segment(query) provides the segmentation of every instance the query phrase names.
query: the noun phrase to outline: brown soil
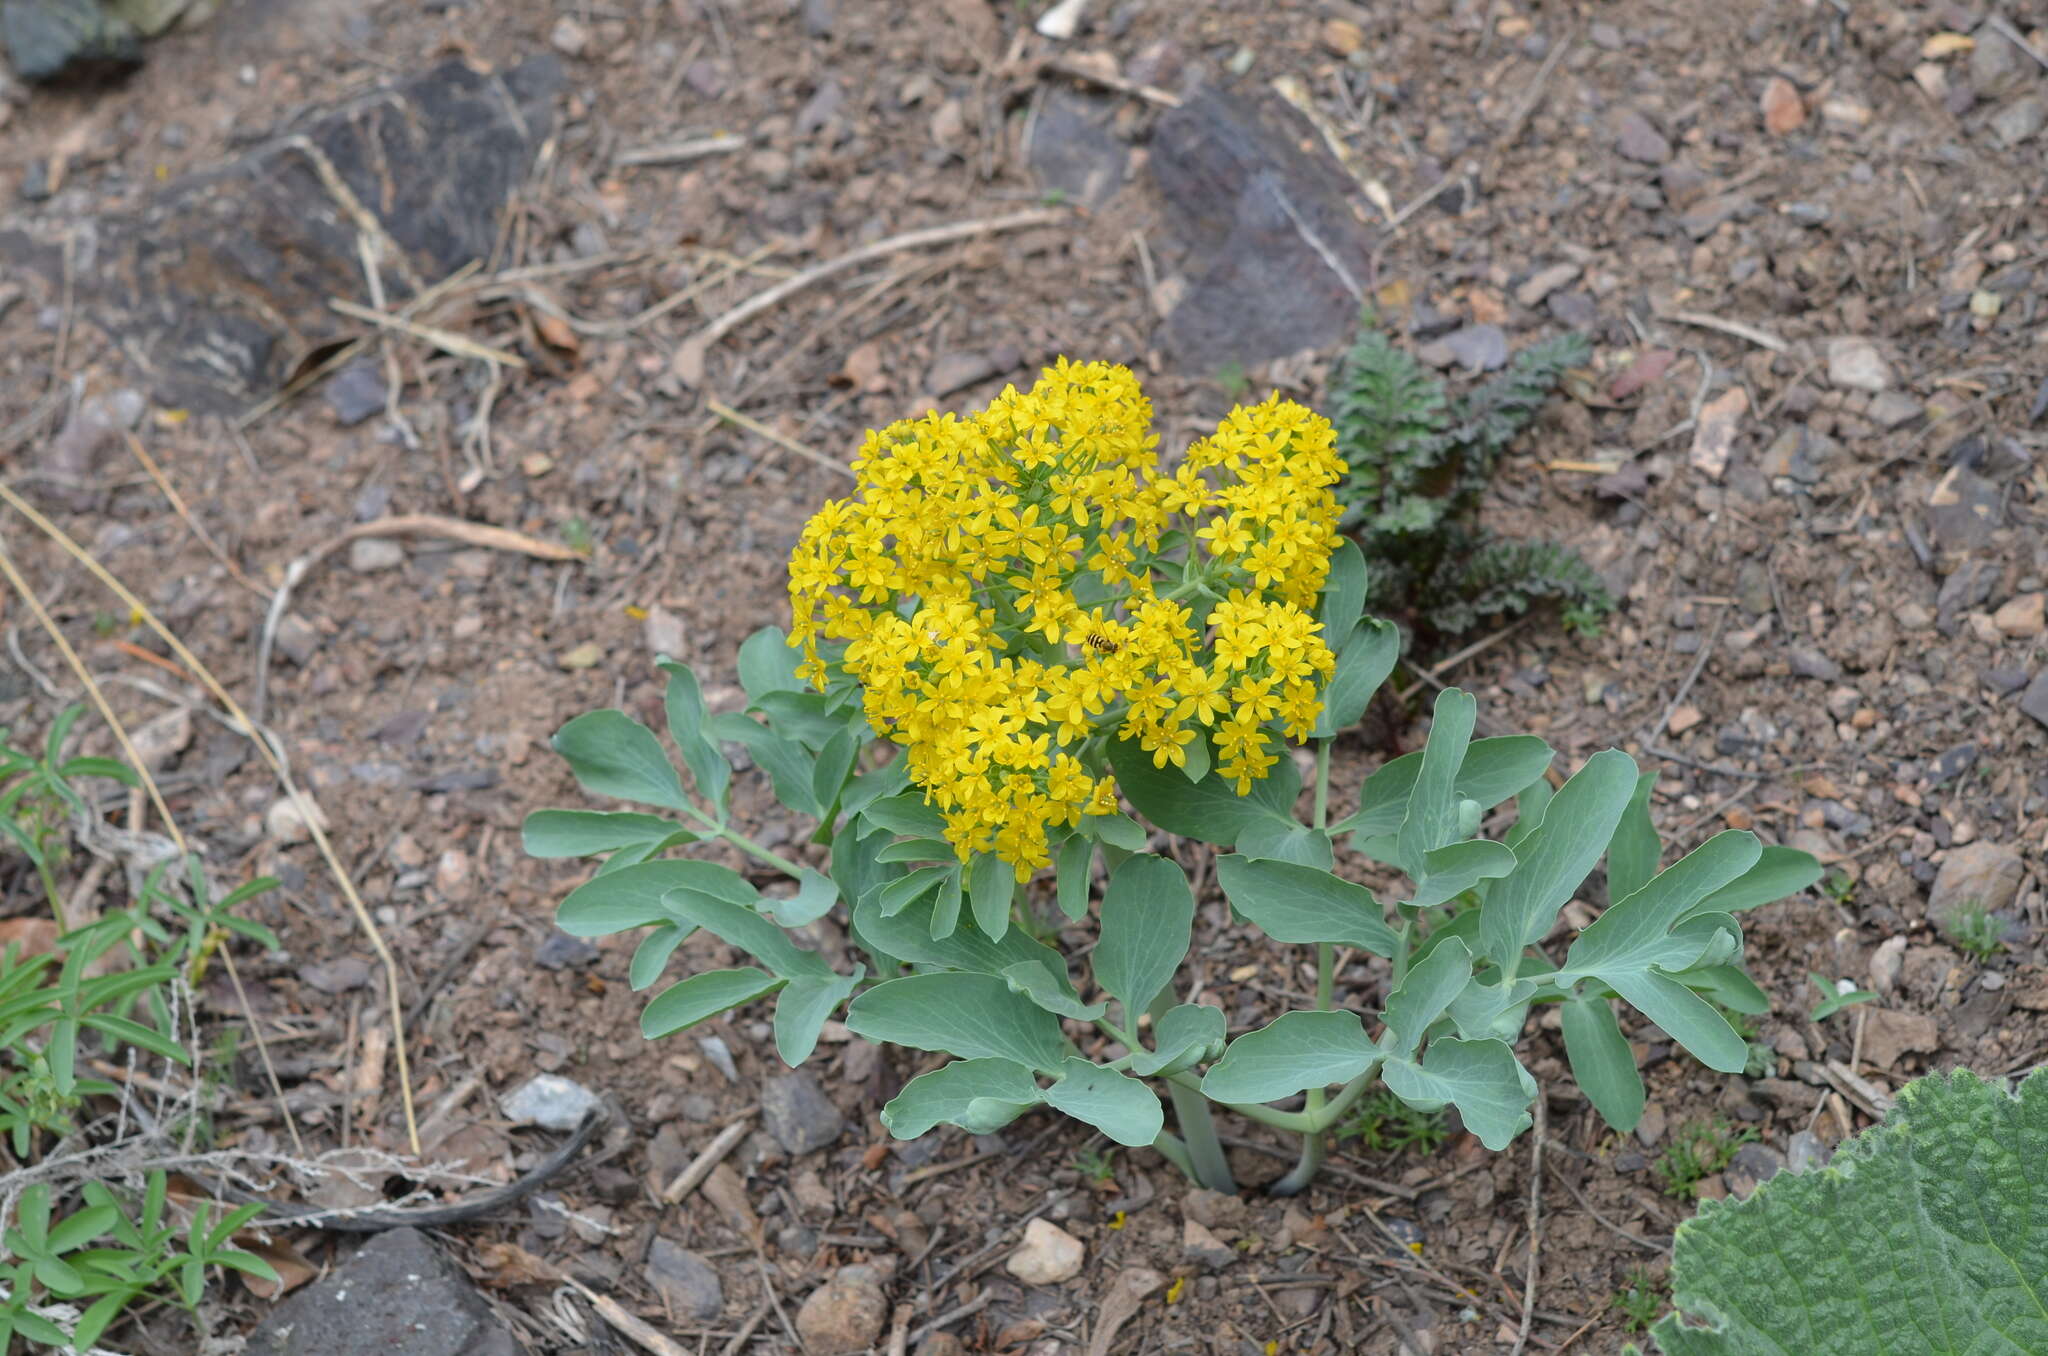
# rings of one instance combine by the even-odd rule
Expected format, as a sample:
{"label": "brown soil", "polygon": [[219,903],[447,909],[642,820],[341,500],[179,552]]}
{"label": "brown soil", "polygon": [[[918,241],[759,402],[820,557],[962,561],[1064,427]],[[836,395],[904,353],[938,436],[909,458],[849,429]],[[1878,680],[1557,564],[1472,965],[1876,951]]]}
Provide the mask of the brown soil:
{"label": "brown soil", "polygon": [[[735,707],[738,642],[783,615],[781,561],[807,513],[847,482],[785,444],[842,461],[865,429],[932,403],[966,408],[1060,353],[1132,363],[1177,441],[1229,407],[1231,375],[1178,369],[1161,355],[1141,148],[1159,110],[1041,68],[1061,54],[1169,87],[1299,80],[1396,207],[1459,179],[1381,240],[1375,283],[1390,323],[1422,308],[1505,328],[1516,345],[1574,322],[1593,336],[1600,377],[1554,405],[1504,468],[1488,511],[1497,529],[1574,541],[1626,598],[1597,640],[1533,620],[1439,675],[1475,691],[1495,726],[1540,732],[1572,763],[1611,743],[1661,765],[1659,824],[1684,847],[1727,825],[1818,851],[1838,885],[1751,916],[1751,965],[1775,1004],[1755,1038],[1774,1055],[1760,1080],[1715,1076],[1652,1039],[1642,1049],[1660,1140],[1612,1136],[1572,1087],[1555,1034],[1532,1029],[1526,1058],[1549,1092],[1532,1349],[1614,1352],[1626,1338],[1610,1300],[1637,1267],[1659,1276],[1682,1205],[1659,1191],[1656,1158],[1686,1123],[1724,1118],[1778,1147],[1810,1123],[1830,1141],[1872,1117],[1803,1075],[1851,1057],[1881,1089],[1954,1064],[2002,1075],[2048,1060],[2048,731],[2020,712],[2014,684],[2048,661],[2039,632],[1993,618],[2048,577],[2048,474],[2042,470],[2041,137],[2008,147],[1995,119],[2048,85],[2034,61],[1922,60],[1925,39],[1979,21],[1981,5],[1597,5],[1112,3],[1067,45],[1031,33],[1035,4],[628,0],[608,5],[252,2],[170,40],[120,89],[37,96],[0,121],[0,193],[42,156],[66,155],[59,196],[22,212],[47,225],[132,202],[154,182],[231,156],[250,130],[453,52],[505,67],[580,26],[554,149],[521,196],[503,267],[581,261],[538,286],[580,318],[623,318],[742,259],[757,261],[631,334],[570,342],[517,300],[445,306],[432,323],[526,356],[489,405],[487,443],[461,428],[489,398],[483,366],[410,341],[397,346],[410,448],[384,417],[341,428],[316,389],[249,427],[152,411],[140,436],[191,510],[187,521],[117,442],[74,503],[37,478],[65,407],[39,404],[61,382],[104,393],[130,382],[109,342],[38,272],[1,270],[0,421],[7,474],[144,597],[245,702],[268,595],[294,560],[381,514],[439,514],[590,548],[573,565],[416,538],[395,570],[359,574],[342,549],[295,588],[302,658],[273,658],[266,710],[402,966],[420,1114],[470,1089],[436,1128],[433,1156],[504,1177],[547,1146],[497,1119],[496,1096],[545,1069],[616,1097],[630,1124],[603,1162],[552,1189],[582,1220],[522,1209],[456,1232],[537,1350],[570,1349],[495,1244],[515,1243],[618,1299],[694,1350],[791,1350],[786,1313],[837,1263],[876,1259],[919,1322],[979,1302],[953,1329],[971,1351],[1083,1351],[1117,1272],[1140,1265],[1189,1280],[1124,1327],[1116,1351],[1483,1352],[1516,1346],[1528,1264],[1530,1141],[1494,1156],[1460,1133],[1434,1154],[1344,1152],[1310,1195],[1214,1213],[1149,1152],[1118,1152],[1100,1189],[1079,1170],[1086,1129],[1038,1115],[980,1143],[954,1132],[892,1145],[875,1114],[913,1064],[829,1038],[812,1065],[849,1121],[837,1145],[792,1161],[758,1132],[730,1157],[767,1244],[701,1194],[668,1208],[650,1194],[781,1069],[755,1012],[709,1025],[737,1066],[730,1081],[694,1038],[642,1041],[621,937],[586,964],[542,967],[554,903],[584,872],[523,857],[520,820],[580,796],[546,739],[570,715],[612,703],[659,723],[656,642],[698,667],[715,707]],[[289,953],[242,959],[258,1014],[302,1034],[276,1047],[288,1100],[315,1146],[405,1143],[393,1068],[363,1067],[386,1013],[364,940],[311,847],[266,832],[276,786],[235,737],[205,719],[171,764],[175,809],[226,878],[280,877],[258,907]],[[715,344],[694,389],[681,344],[696,328],[791,272],[904,230],[1011,213],[1042,198],[1020,142],[1052,88],[1087,93],[1134,151],[1131,182],[1104,208],[1001,237],[896,254],[803,291]],[[91,580],[15,518],[5,540],[94,668],[188,690]],[[2026,865],[2003,951],[1981,961],[1950,947],[1926,913],[1932,874],[1971,839],[2017,849]],[[1861,980],[1889,937],[1907,940],[1888,1008],[1933,1019],[1934,1049],[1856,1040],[1855,1014],[1812,1025],[1810,970]],[[1215,908],[1194,966],[1237,1023],[1263,1022],[1304,980]],[[642,1278],[657,1233],[713,1259],[725,1286],[720,1319],[671,1318]],[[1062,1287],[1023,1287],[998,1263],[1037,1213],[1086,1242],[1086,1270]],[[1830,383],[1830,340],[1871,337],[1914,413]],[[1749,402],[1721,479],[1688,457],[1701,400],[1739,385]],[[217,1125],[230,1141],[281,1141],[261,1070],[245,1056]],[[748,144],[681,165],[620,167],[621,151],[729,128]],[[1939,486],[1958,463],[1996,488],[1988,531],[1945,520]],[[1255,367],[1249,382],[1320,401],[1332,353]],[[1214,1275],[1183,1259],[1181,1218],[1192,1209],[1245,1255]],[[57,706],[10,665],[0,721],[38,731]],[[0,619],[67,699],[74,686],[18,601]],[[738,802],[771,846],[801,839],[750,771]],[[1774,134],[1759,104],[1778,76],[1803,100],[1803,125]],[[1354,736],[1339,743],[1340,789],[1396,749]],[[182,1351],[190,1335],[159,1315],[125,1335],[134,1350]],[[1628,116],[1665,143],[1661,166],[1618,153]],[[1677,361],[1635,393],[1611,379],[1661,349]],[[1546,299],[1517,299],[1529,277],[1562,262],[1580,270]],[[774,442],[709,413],[707,393],[774,430]],[[1419,1260],[1391,1245],[1372,1217],[1421,1232]],[[1369,1001],[1386,977],[1360,963],[1340,988]],[[1244,1180],[1270,1180],[1283,1160],[1244,1148]],[[158,715],[161,702],[115,686],[124,718]],[[224,984],[204,995],[224,1023],[242,1016]],[[1392,738],[1414,746],[1425,687]],[[1765,345],[1677,312],[1761,329]],[[726,963],[700,939],[678,965]]]}

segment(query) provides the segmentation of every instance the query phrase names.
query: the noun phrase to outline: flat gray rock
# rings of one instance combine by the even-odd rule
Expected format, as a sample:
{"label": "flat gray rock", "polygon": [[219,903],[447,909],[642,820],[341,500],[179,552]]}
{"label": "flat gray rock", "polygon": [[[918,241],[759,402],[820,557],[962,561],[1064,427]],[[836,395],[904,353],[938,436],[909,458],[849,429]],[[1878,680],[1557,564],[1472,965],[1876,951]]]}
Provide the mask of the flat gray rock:
{"label": "flat gray rock", "polygon": [[1118,102],[1054,87],[1049,93],[1033,125],[1028,153],[1031,169],[1043,188],[1058,191],[1071,201],[1092,208],[1103,206],[1122,186],[1130,149],[1113,127]]}
{"label": "flat gray rock", "polygon": [[278,1305],[248,1339],[247,1356],[517,1356],[518,1348],[510,1333],[500,1324],[466,1276],[433,1248],[419,1231],[407,1228],[375,1235],[348,1262]]}
{"label": "flat gray rock", "polygon": [[808,1073],[799,1070],[765,1079],[761,1086],[760,1099],[764,1126],[792,1157],[827,1147],[839,1138],[844,1128],[844,1117]]}
{"label": "flat gray rock", "polygon": [[[498,74],[452,60],[338,108],[311,111],[242,158],[174,180],[132,212],[81,223],[73,229],[81,306],[146,375],[160,403],[206,412],[237,414],[270,395],[367,326],[332,309],[331,297],[370,304],[358,241],[365,229],[385,243],[379,264],[384,300],[393,309],[471,261],[490,258],[505,205],[552,126],[551,98],[562,77],[558,59],[543,55]],[[0,233],[0,258],[61,277],[63,247],[32,230]]]}
{"label": "flat gray rock", "polygon": [[140,37],[131,25],[93,0],[0,0],[0,45],[15,73],[28,82],[51,82],[89,79],[117,75],[141,63],[143,56]]}
{"label": "flat gray rock", "polygon": [[1147,161],[1178,256],[1172,261],[1185,292],[1164,322],[1164,345],[1183,363],[1212,369],[1231,362],[1247,364],[1345,342],[1354,334],[1370,276],[1371,236],[1349,201],[1356,185],[1297,114],[1276,100],[1249,100],[1204,87],[1159,119]]}

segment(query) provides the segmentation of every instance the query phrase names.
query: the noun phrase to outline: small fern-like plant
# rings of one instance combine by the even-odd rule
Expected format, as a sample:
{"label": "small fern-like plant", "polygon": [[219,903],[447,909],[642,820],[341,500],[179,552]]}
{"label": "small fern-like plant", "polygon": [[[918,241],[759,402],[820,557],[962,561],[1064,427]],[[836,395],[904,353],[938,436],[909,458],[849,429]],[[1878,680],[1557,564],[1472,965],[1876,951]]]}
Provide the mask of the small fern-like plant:
{"label": "small fern-like plant", "polygon": [[1552,542],[1495,540],[1479,525],[1480,502],[1503,450],[1531,423],[1567,369],[1586,363],[1591,351],[1583,336],[1567,335],[1531,346],[1515,356],[1505,372],[1458,400],[1381,331],[1367,327],[1340,364],[1332,385],[1339,447],[1351,470],[1337,494],[1347,510],[1343,525],[1358,538],[1368,560],[1375,609],[1403,616],[1421,631],[1447,637],[1470,630],[1489,616],[1522,613],[1541,600],[1560,602],[1565,622],[1581,632],[1593,631],[1616,602],[1595,571],[1571,548]]}

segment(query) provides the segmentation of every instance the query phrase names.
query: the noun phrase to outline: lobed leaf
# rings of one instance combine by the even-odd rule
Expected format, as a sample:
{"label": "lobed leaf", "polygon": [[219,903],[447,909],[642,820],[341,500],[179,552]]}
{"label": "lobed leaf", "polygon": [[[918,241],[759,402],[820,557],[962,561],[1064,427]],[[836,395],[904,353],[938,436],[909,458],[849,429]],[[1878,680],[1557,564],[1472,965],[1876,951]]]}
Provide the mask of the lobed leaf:
{"label": "lobed leaf", "polygon": [[1645,1105],[1645,1088],[1633,1054],[1606,997],[1581,995],[1564,1002],[1561,1015],[1566,1051],[1574,1079],[1609,1126],[1625,1135],[1635,1129]]}
{"label": "lobed leaf", "polygon": [[1329,738],[1359,721],[1374,695],[1392,671],[1400,656],[1400,632],[1392,623],[1375,618],[1358,621],[1338,650],[1337,665],[1323,692],[1323,708],[1311,733],[1311,738]]}
{"label": "lobed leaf", "polygon": [[1456,688],[1440,691],[1433,708],[1433,720],[1422,755],[1422,759],[1396,839],[1397,863],[1414,876],[1420,876],[1426,854],[1459,838],[1459,802],[1454,785],[1467,751],[1476,720],[1477,702],[1472,695]]}
{"label": "lobed leaf", "polygon": [[652,731],[620,710],[602,709],[573,718],[556,733],[551,745],[566,760],[579,783],[588,793],[679,810],[690,808],[678,774]]}
{"label": "lobed leaf", "polygon": [[1630,756],[1615,749],[1595,754],[1553,797],[1542,824],[1513,849],[1518,861],[1516,870],[1490,887],[1481,923],[1482,953],[1508,970],[1516,968],[1523,950],[1548,932],[1558,913],[1599,860],[1637,783],[1637,768]]}
{"label": "lobed leaf", "polygon": [[1290,862],[1258,859],[1236,854],[1217,857],[1217,879],[1234,908],[1275,941],[1291,943],[1326,942],[1360,947],[1377,955],[1391,957],[1399,945],[1397,937],[1384,921],[1379,903],[1366,887],[1342,879],[1323,870]]}
{"label": "lobed leaf", "polygon": [[1237,1037],[1202,1079],[1202,1094],[1224,1104],[1253,1104],[1275,1101],[1309,1089],[1344,1082],[1372,1070],[1383,1060],[1383,1050],[1368,1037],[1356,1012],[1303,1010],[1284,1013],[1268,1026]]}
{"label": "lobed leaf", "polygon": [[849,1007],[845,1021],[850,1030],[873,1041],[894,1043],[917,1049],[948,1052],[964,1058],[1000,1057],[1049,1073],[1069,1054],[1057,1019],[1011,989],[1001,977],[965,972],[920,974],[884,982],[858,995]]}
{"label": "lobed leaf", "polygon": [[911,1079],[881,1111],[882,1123],[898,1139],[915,1139],[942,1122],[957,1125],[973,1134],[995,1133],[1043,1099],[1029,1066],[1002,1057],[961,1059]]}
{"label": "lobed leaf", "polygon": [[[1477,739],[1469,745],[1456,777],[1456,794],[1489,810],[1541,778],[1554,756],[1548,745],[1535,736],[1520,735]],[[1388,761],[1368,777],[1362,789],[1359,809],[1331,827],[1332,835],[1351,832],[1363,840],[1398,832],[1423,761],[1420,750]]]}
{"label": "lobed leaf", "polygon": [[723,820],[729,797],[731,767],[714,741],[705,735],[706,711],[698,680],[689,666],[663,657],[656,665],[668,675],[664,700],[665,714],[669,732],[691,773],[698,790],[718,819]]}
{"label": "lobed leaf", "polygon": [[673,891],[688,890],[747,905],[759,897],[748,881],[729,869],[710,862],[677,859],[646,862],[598,875],[570,893],[557,908],[556,923],[563,931],[577,937],[599,937],[676,918],[663,901]]}
{"label": "lobed leaf", "polygon": [[1163,1111],[1155,1094],[1140,1081],[1084,1059],[1071,1056],[1052,1072],[1058,1080],[1043,1093],[1046,1103],[1101,1131],[1114,1142],[1131,1147],[1150,1146],[1158,1137],[1164,1125]]}
{"label": "lobed leaf", "polygon": [[1455,1103],[1466,1126],[1488,1149],[1501,1150],[1532,1121],[1528,1108],[1538,1092],[1533,1078],[1521,1067],[1508,1043],[1494,1039],[1466,1041],[1451,1036],[1432,1039],[1420,1064],[1404,1059],[1389,1059],[1380,1074],[1393,1094],[1420,1110],[1435,1110],[1447,1103]]}
{"label": "lobed leaf", "polygon": [[1146,1077],[1167,1075],[1184,1071],[1199,1063],[1210,1062],[1221,1056],[1227,1037],[1227,1021],[1221,1009],[1204,1004],[1181,1004],[1168,1010],[1154,1023],[1152,1051],[1135,1051],[1131,1066],[1133,1073]]}

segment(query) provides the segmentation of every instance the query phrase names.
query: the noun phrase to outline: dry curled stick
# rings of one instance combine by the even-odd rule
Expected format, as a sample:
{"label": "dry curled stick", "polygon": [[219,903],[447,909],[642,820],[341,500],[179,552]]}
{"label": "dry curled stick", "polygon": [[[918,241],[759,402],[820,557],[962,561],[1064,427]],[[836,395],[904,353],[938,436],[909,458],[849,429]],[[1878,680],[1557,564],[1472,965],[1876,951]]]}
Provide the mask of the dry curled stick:
{"label": "dry curled stick", "polygon": [[241,1204],[261,1203],[264,1207],[261,1222],[292,1223],[333,1232],[374,1233],[400,1228],[442,1228],[477,1218],[534,1193],[567,1168],[607,1119],[601,1107],[591,1109],[568,1140],[529,1171],[508,1184],[447,1205],[360,1210],[342,1213],[301,1204],[278,1202],[240,1190],[224,1182],[216,1182],[215,1191],[221,1198]]}

